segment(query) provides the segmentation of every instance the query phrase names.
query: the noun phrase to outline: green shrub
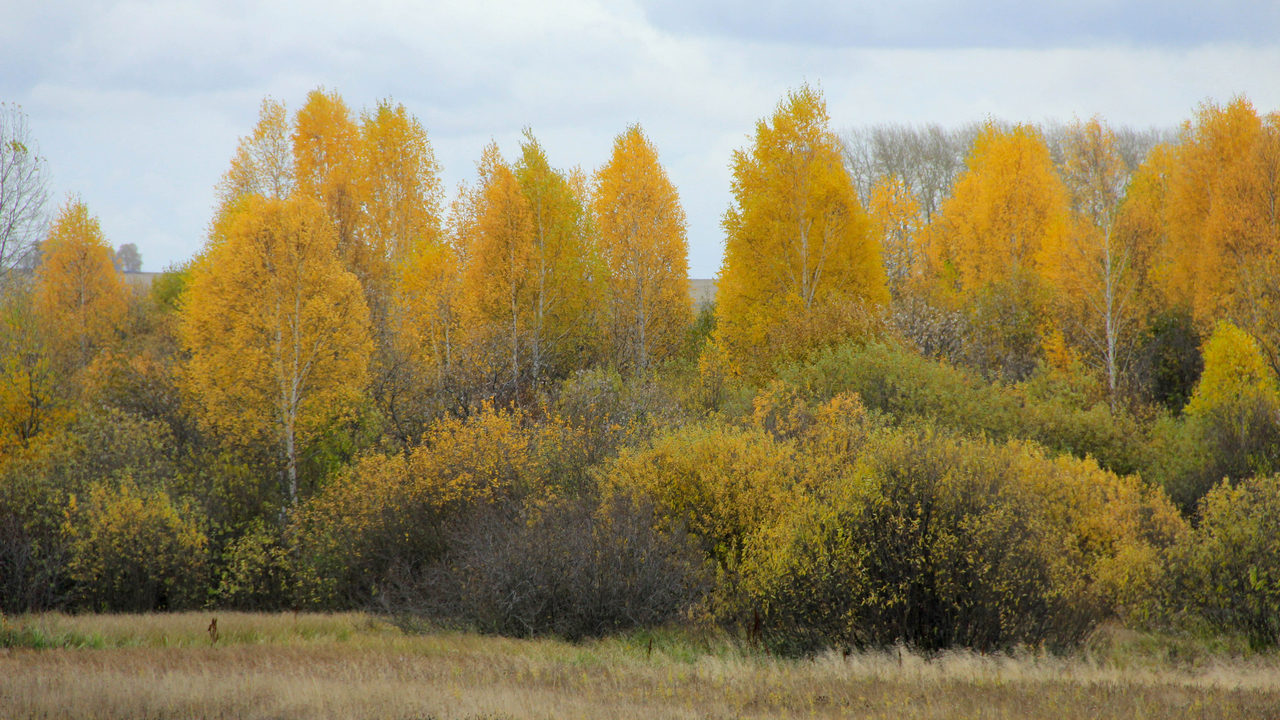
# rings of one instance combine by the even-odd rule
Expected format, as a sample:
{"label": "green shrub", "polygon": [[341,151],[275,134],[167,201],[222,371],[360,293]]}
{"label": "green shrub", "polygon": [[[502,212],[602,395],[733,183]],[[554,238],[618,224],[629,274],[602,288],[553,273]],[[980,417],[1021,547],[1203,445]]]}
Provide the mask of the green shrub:
{"label": "green shrub", "polygon": [[1202,499],[1198,527],[1171,550],[1166,602],[1169,608],[1205,622],[1217,630],[1244,633],[1255,647],[1271,647],[1280,643],[1280,556],[1277,552],[1276,539],[1280,537],[1280,477],[1247,479],[1235,486],[1223,482]]}
{"label": "green shrub", "polygon": [[[1105,468],[1121,474],[1136,472],[1146,465],[1144,434],[1136,420],[1122,412],[1112,412],[1100,397],[1091,397],[1071,387],[1071,381],[1039,378],[1017,385],[990,383],[973,374],[939,361],[929,360],[898,346],[875,341],[866,343],[852,342],[817,352],[805,363],[788,366],[779,374],[782,380],[801,389],[809,398],[826,399],[842,393],[857,393],[867,407],[903,422],[924,418],[935,425],[994,438],[1032,440],[1054,451],[1093,458]],[[1066,387],[1070,393],[1055,392]]]}
{"label": "green shrub", "polygon": [[278,610],[292,605],[292,567],[279,528],[260,519],[250,523],[243,533],[228,546],[223,554],[220,581],[217,590],[218,605],[246,610]]}

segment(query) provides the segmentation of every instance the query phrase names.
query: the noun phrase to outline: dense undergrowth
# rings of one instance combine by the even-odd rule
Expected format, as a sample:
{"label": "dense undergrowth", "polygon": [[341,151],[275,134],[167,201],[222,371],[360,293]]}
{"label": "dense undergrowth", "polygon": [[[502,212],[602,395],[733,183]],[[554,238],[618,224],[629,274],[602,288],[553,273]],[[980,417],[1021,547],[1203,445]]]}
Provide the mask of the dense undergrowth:
{"label": "dense undergrowth", "polygon": [[[155,425],[121,418],[83,422],[60,444],[6,463],[1,548],[6,612],[51,608],[136,611],[163,608],[321,609],[376,608],[393,616],[516,636],[590,637],[673,623],[728,628],[747,640],[784,653],[902,644],[928,652],[949,648],[1078,647],[1101,622],[1241,634],[1257,647],[1275,644],[1280,570],[1266,540],[1280,531],[1276,481],[1262,478],[1208,488],[1183,514],[1167,491],[1181,481],[1159,449],[1169,438],[1217,431],[1205,416],[1145,416],[1091,401],[1080,378],[1045,370],[1021,384],[991,383],[881,339],[837,345],[781,370],[779,378],[749,394],[731,393],[709,408],[693,367],[674,363],[657,376],[626,380],[597,370],[568,379],[533,409],[507,410],[487,405],[433,422],[419,442],[402,447],[367,446],[323,479],[310,499],[283,515],[265,498],[220,491],[252,477],[253,465],[224,456],[197,469]],[[114,450],[106,457],[91,452],[104,434]],[[1218,463],[1211,444],[1193,461]]]}

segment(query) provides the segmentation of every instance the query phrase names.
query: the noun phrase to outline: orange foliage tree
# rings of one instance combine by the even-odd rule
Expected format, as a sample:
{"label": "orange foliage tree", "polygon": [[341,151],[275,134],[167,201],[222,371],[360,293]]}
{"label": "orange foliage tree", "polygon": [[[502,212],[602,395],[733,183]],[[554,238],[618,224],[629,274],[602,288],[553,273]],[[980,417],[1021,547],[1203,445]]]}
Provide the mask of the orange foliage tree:
{"label": "orange foliage tree", "polygon": [[36,272],[37,280],[35,300],[36,311],[52,335],[53,349],[71,360],[74,366],[83,367],[89,362],[93,351],[115,338],[123,327],[128,307],[129,292],[112,263],[111,247],[104,238],[97,219],[90,215],[86,204],[72,199],[60,210],[44,245],[44,257]]}
{"label": "orange foliage tree", "polygon": [[931,258],[936,272],[954,289],[966,294],[1026,271],[1038,274],[1062,248],[1067,230],[1068,196],[1056,173],[1047,147],[1036,128],[1022,125],[1006,131],[989,122],[977,136],[968,159],[968,170],[957,180],[950,198],[943,204],[942,215],[931,242]]}
{"label": "orange foliage tree", "polygon": [[849,309],[861,303],[879,304],[888,301],[879,243],[871,236],[868,223],[842,159],[839,140],[828,128],[829,120],[822,94],[807,85],[789,93],[769,119],[758,121],[751,147],[733,153],[732,204],[725,214],[726,250],[717,288],[717,324],[715,340],[735,370],[756,378],[766,372],[770,363],[853,331],[848,322]]}
{"label": "orange foliage tree", "polygon": [[1042,353],[1046,331],[1046,273],[1062,256],[1068,228],[1068,197],[1039,131],[1027,125],[1005,130],[989,122],[978,135],[968,158],[968,170],[957,180],[951,197],[943,204],[940,218],[930,229],[929,255],[931,271],[941,290],[968,312],[971,327],[966,350],[971,360],[985,371],[1015,380],[1028,374]]}

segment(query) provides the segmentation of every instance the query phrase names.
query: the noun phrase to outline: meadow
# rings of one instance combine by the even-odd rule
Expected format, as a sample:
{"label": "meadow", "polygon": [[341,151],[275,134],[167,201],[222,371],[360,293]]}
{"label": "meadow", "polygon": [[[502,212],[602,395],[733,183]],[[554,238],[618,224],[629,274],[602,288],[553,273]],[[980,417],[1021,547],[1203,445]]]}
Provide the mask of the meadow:
{"label": "meadow", "polygon": [[1273,717],[1280,706],[1280,657],[1210,650],[1194,643],[1106,628],[1069,658],[1029,651],[988,655],[953,650],[927,657],[903,650],[824,654],[798,660],[772,657],[719,634],[698,635],[685,631],[645,631],[579,643],[548,639],[519,640],[444,630],[404,630],[384,618],[366,614],[219,614],[216,644],[207,632],[212,613],[113,615],[45,614],[7,617],[0,626],[0,707],[5,718],[248,718],[799,718],[851,717],[868,718],[1246,718]]}

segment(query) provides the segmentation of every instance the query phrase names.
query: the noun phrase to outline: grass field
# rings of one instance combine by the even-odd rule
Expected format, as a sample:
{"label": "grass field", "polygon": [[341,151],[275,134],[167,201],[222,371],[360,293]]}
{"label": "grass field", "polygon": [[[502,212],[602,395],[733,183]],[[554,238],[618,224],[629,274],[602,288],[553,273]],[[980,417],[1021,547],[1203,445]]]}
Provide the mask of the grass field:
{"label": "grass field", "polygon": [[1068,659],[1030,654],[1013,657],[951,653],[928,660],[908,653],[831,654],[804,660],[778,659],[746,651],[723,639],[699,639],[673,633],[643,633],[580,644],[546,640],[523,641],[449,632],[405,633],[378,618],[360,614],[309,615],[216,613],[220,637],[215,646],[206,631],[213,613],[127,616],[37,615],[0,620],[0,716],[7,718],[567,718],[837,718],[1280,718],[1280,657],[1181,654],[1171,661],[1168,643],[1138,651],[1142,638],[1110,640],[1106,650]]}

